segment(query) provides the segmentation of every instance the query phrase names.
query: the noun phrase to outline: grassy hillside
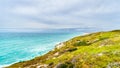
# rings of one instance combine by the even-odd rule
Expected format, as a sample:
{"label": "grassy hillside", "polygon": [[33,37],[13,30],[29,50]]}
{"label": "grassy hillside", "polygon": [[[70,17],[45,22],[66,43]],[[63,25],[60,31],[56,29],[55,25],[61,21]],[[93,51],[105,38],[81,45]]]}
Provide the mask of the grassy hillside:
{"label": "grassy hillside", "polygon": [[42,56],[34,58],[34,59],[27,61],[20,62],[12,65],[7,68],[119,68],[120,66],[120,30],[113,30],[115,31],[103,32],[99,32],[90,34],[83,36],[79,36],[69,40],[56,46],[55,49]]}

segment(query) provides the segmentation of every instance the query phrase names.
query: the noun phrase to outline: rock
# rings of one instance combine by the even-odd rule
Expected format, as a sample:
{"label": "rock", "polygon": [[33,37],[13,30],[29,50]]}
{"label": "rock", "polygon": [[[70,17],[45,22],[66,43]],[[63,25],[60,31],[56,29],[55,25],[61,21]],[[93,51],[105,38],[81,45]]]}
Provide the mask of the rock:
{"label": "rock", "polygon": [[101,42],[100,46],[102,46],[100,47],[110,45],[114,44],[112,40],[106,39],[108,40],[103,40],[105,41]]}
{"label": "rock", "polygon": [[58,46],[57,44],[55,48],[59,49],[63,47],[64,45],[64,43],[59,43]]}
{"label": "rock", "polygon": [[57,52],[53,55],[56,56],[60,55],[59,54],[59,52]]}
{"label": "rock", "polygon": [[75,64],[78,60],[79,57],[80,59],[80,55],[76,55],[78,56],[74,56],[71,61],[72,64]]}
{"label": "rock", "polygon": [[114,62],[109,64],[108,63],[107,68],[120,68],[120,62]]}
{"label": "rock", "polygon": [[77,61],[76,57],[75,59],[74,57],[71,62],[71,63],[75,64]]}
{"label": "rock", "polygon": [[98,39],[96,39],[91,42],[94,43],[100,40]]}
{"label": "rock", "polygon": [[100,53],[96,55],[101,56],[104,55],[102,54],[104,53]]}
{"label": "rock", "polygon": [[43,65],[39,65],[35,68],[48,68],[48,65],[46,64],[41,64]]}
{"label": "rock", "polygon": [[115,51],[114,50],[113,55],[120,56],[120,51]]}

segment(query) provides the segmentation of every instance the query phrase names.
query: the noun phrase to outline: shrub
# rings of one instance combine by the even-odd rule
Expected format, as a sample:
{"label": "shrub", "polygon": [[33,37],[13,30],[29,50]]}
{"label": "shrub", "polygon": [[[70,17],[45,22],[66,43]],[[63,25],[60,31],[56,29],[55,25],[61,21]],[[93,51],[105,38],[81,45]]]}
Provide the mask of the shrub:
{"label": "shrub", "polygon": [[67,50],[70,52],[72,52],[78,49],[76,48],[71,48]]}
{"label": "shrub", "polygon": [[80,41],[76,43],[75,42],[74,46],[79,46],[88,45],[86,41]]}

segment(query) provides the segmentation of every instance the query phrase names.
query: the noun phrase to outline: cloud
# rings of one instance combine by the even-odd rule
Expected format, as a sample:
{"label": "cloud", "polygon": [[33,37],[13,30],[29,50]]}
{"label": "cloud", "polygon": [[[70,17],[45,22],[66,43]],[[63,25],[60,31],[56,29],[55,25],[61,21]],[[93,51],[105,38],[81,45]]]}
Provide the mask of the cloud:
{"label": "cloud", "polygon": [[[120,12],[119,5],[120,1],[116,0],[110,0],[112,1],[106,0],[63,0],[27,0],[7,0],[3,1],[0,1],[0,6],[3,6],[1,7],[0,8],[0,23],[0,28],[35,28],[48,29],[73,28],[93,27],[102,28],[119,28],[120,24],[119,25],[120,19],[119,21],[120,16]],[[112,26],[116,26],[117,27],[112,27]]]}
{"label": "cloud", "polygon": [[36,15],[40,12],[37,10],[38,9],[30,6],[16,6],[18,7],[14,7],[12,11],[12,12],[16,14],[29,15]]}

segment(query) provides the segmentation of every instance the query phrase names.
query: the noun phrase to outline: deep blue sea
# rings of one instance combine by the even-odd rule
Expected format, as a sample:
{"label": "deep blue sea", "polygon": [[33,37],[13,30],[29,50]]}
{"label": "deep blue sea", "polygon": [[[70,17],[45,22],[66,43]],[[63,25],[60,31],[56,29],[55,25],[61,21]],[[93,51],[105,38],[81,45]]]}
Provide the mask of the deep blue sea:
{"label": "deep blue sea", "polygon": [[67,33],[0,33],[0,66],[8,65],[11,64],[25,60],[29,60],[37,56],[43,55],[44,54],[51,50],[55,47],[55,45],[59,43],[67,40],[79,35],[83,34],[83,32],[71,32]]}

